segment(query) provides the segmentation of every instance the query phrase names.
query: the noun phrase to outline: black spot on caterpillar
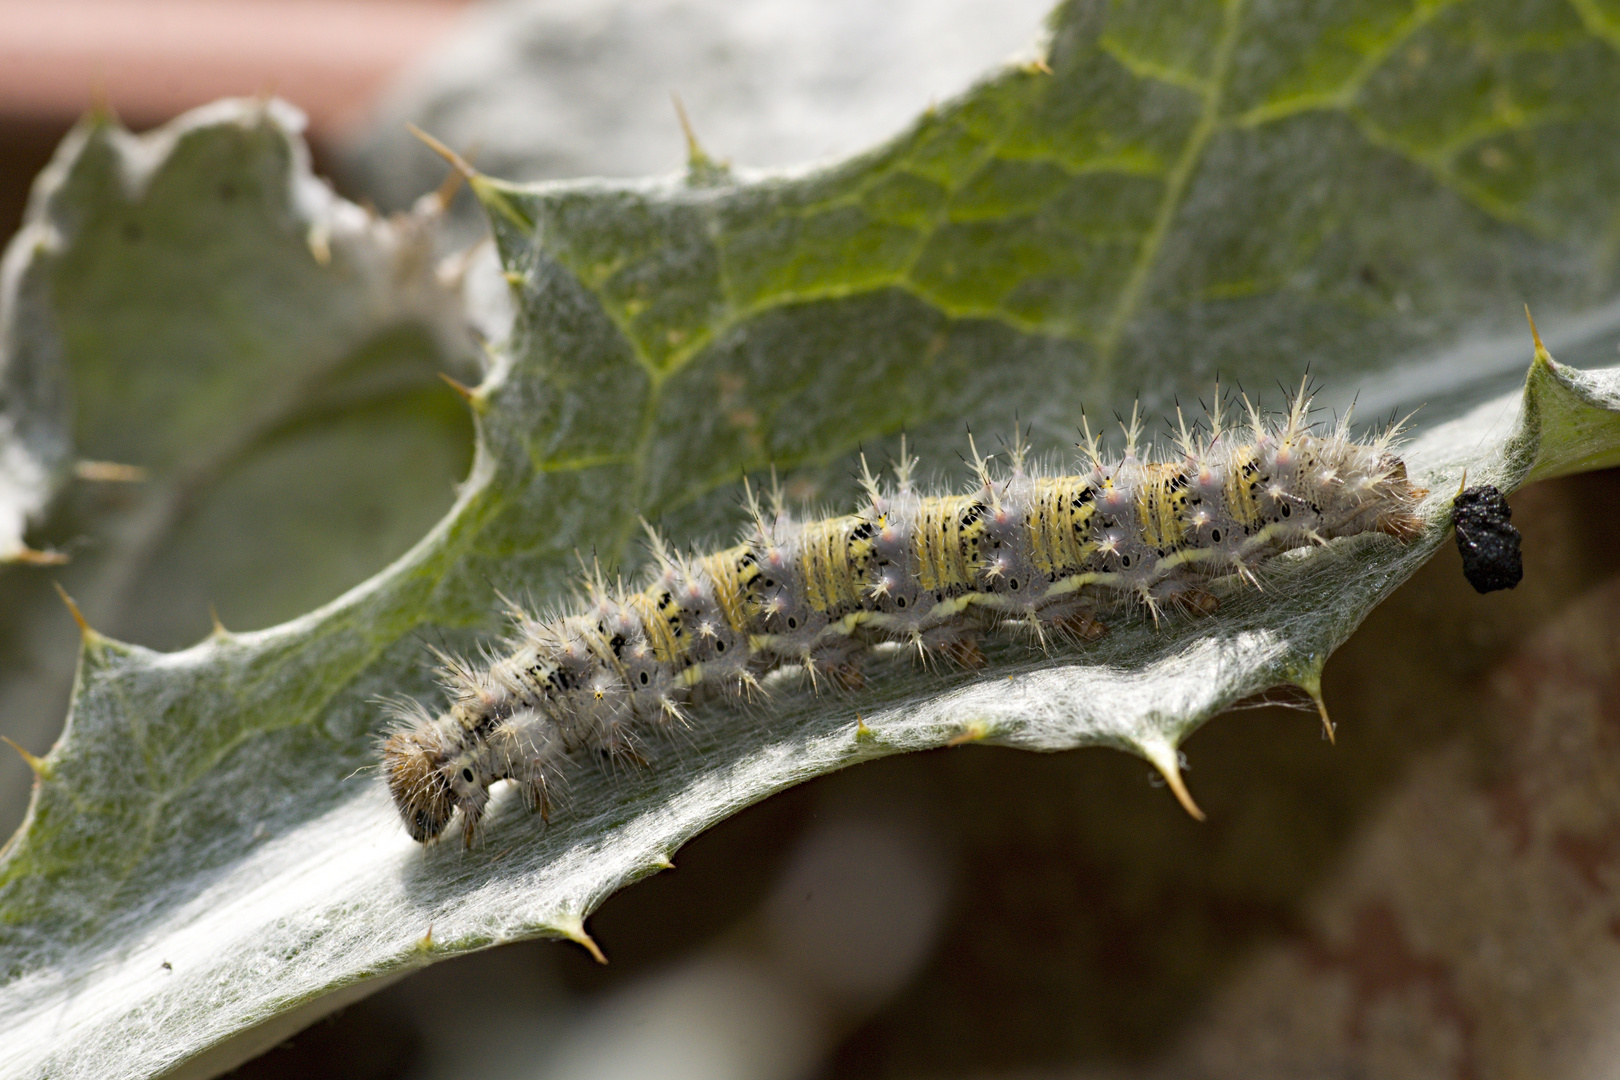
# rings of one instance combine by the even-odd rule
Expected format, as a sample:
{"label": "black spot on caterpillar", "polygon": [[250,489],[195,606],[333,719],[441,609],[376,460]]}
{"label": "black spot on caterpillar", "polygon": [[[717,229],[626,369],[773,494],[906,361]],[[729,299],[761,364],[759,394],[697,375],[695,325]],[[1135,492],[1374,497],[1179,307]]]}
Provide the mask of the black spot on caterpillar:
{"label": "black spot on caterpillar", "polygon": [[1510,523],[1511,510],[1501,492],[1492,485],[1480,485],[1461,491],[1453,502],[1453,521],[1457,545],[1462,558],[1464,574],[1471,585],[1481,594],[1516,587],[1523,575],[1520,532]]}
{"label": "black spot on caterpillar", "polygon": [[381,743],[384,775],[408,832],[424,843],[442,834],[459,810],[464,841],[471,845],[494,782],[515,780],[530,805],[549,816],[551,791],[572,752],[586,750],[640,761],[638,746],[650,735],[684,722],[695,690],[752,691],[765,674],[792,667],[852,690],[862,685],[861,661],[885,642],[972,668],[984,663],[979,636],[1017,628],[1079,644],[1105,633],[1103,616],[1125,604],[1208,615],[1217,605],[1207,583],[1231,574],[1254,582],[1254,567],[1285,551],[1373,531],[1409,542],[1424,529],[1416,507],[1423,496],[1391,449],[1397,427],[1366,443],[1351,438],[1348,415],[1327,433],[1308,422],[1309,400],[1303,388],[1280,417],[1266,417],[1246,401],[1247,424],[1224,427],[1218,396],[1206,430],[1180,421],[1174,454],[1138,456],[1139,427],[1133,414],[1122,459],[1107,461],[1085,427],[1086,470],[1074,475],[1049,475],[1027,467],[1022,444],[1011,447],[1010,468],[998,473],[974,449],[975,482],[962,494],[925,495],[912,486],[915,461],[903,455],[887,487],[862,468],[867,504],[844,516],[802,521],[776,501],[766,510],[749,495],[750,522],[738,544],[708,555],[676,556],[653,534],[651,574],[642,590],[611,588],[595,573],[574,610],[542,618],[514,608],[506,654],[484,666],[447,658],[441,671],[450,706],[436,716],[409,698],[393,704],[396,724]]}

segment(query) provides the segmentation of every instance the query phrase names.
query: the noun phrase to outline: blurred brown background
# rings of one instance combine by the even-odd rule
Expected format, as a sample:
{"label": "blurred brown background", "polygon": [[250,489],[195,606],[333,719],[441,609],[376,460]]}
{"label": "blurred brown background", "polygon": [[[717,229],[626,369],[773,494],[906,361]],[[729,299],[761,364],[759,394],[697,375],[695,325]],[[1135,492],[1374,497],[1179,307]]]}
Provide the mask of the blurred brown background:
{"label": "blurred brown background", "polygon": [[404,69],[451,35],[468,0],[0,0],[0,228],[8,238],[19,225],[29,186],[71,124],[95,103],[105,103],[136,131],[158,124],[188,109],[222,97],[274,93],[296,102],[308,115],[317,157],[364,122],[378,94]]}

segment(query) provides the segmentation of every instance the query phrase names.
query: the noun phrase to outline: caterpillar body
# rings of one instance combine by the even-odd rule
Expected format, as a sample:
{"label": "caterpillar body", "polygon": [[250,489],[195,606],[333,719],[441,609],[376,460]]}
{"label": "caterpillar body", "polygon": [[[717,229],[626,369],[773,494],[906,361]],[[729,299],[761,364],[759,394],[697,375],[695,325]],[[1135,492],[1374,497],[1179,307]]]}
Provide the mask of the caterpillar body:
{"label": "caterpillar body", "polygon": [[576,610],[543,618],[515,609],[507,653],[484,666],[447,658],[442,673],[450,704],[436,716],[410,698],[393,703],[395,723],[380,745],[385,779],[410,836],[425,843],[441,835],[459,810],[464,841],[471,846],[494,782],[518,782],[529,805],[549,815],[551,794],[571,753],[583,748],[638,759],[637,748],[650,734],[689,722],[688,707],[700,689],[751,692],[765,675],[792,665],[851,689],[860,685],[862,655],[887,642],[970,667],[981,664],[980,635],[1023,628],[1040,637],[1086,642],[1106,632],[1102,617],[1124,605],[1205,613],[1216,607],[1208,582],[1233,573],[1253,582],[1255,566],[1285,551],[1371,531],[1409,542],[1425,528],[1416,505],[1428,493],[1412,484],[1392,448],[1398,424],[1366,443],[1351,437],[1348,414],[1326,432],[1308,421],[1309,397],[1303,385],[1284,414],[1266,416],[1245,400],[1246,424],[1225,427],[1219,397],[1206,422],[1189,431],[1180,414],[1172,453],[1138,455],[1140,428],[1133,413],[1122,458],[1108,461],[1085,427],[1086,471],[1055,476],[1027,466],[1023,445],[1012,446],[1009,469],[997,471],[974,450],[975,483],[963,494],[921,495],[912,482],[915,461],[902,454],[893,484],[883,485],[862,467],[866,504],[851,514],[810,521],[749,498],[751,522],[736,545],[708,555],[673,556],[654,534],[649,582],[638,591],[609,587],[597,573],[586,582]]}

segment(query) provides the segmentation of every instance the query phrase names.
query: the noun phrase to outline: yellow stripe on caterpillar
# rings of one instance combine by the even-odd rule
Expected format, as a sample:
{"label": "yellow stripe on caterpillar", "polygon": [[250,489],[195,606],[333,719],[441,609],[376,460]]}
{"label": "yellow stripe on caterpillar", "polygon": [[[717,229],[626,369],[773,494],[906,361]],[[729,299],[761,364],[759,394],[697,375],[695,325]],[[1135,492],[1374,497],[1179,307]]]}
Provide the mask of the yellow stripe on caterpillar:
{"label": "yellow stripe on caterpillar", "polygon": [[1180,546],[1187,531],[1186,509],[1188,501],[1187,478],[1179,466],[1168,463],[1155,463],[1146,467],[1144,481],[1136,489],[1136,504],[1142,540],[1148,547],[1163,551]]}
{"label": "yellow stripe on caterpillar", "polygon": [[742,544],[702,559],[700,564],[713,584],[716,600],[729,626],[737,634],[747,634],[754,614],[749,608],[751,601],[751,587],[760,577],[761,573],[748,545]]}
{"label": "yellow stripe on caterpillar", "polygon": [[1030,540],[1032,558],[1036,568],[1053,580],[1082,567],[1097,548],[1097,544],[1089,539],[1091,522],[1096,510],[1090,483],[1081,477],[1034,478],[1031,510],[1025,520]]}
{"label": "yellow stripe on caterpillar", "polygon": [[806,604],[820,612],[837,612],[859,603],[864,583],[859,568],[851,558],[850,534],[862,520],[854,515],[805,524],[799,554],[799,567],[804,580]]}
{"label": "yellow stripe on caterpillar", "polygon": [[975,585],[981,569],[977,542],[984,531],[982,516],[983,508],[975,496],[943,496],[920,500],[917,517],[914,550],[920,585],[924,590],[949,593]]}

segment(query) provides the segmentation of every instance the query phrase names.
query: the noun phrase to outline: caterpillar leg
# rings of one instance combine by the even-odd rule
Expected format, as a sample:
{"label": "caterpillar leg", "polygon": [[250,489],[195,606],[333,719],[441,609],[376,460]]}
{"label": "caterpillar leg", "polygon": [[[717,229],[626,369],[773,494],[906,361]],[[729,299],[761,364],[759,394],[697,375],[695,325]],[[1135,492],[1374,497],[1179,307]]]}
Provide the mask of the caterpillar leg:
{"label": "caterpillar leg", "polygon": [[472,849],[479,834],[479,824],[483,809],[465,805],[461,807],[463,816],[462,831],[465,849]]}
{"label": "caterpillar leg", "polygon": [[1219,599],[1212,592],[1197,586],[1189,586],[1165,597],[1167,603],[1181,613],[1197,617],[1213,615],[1219,608]]}
{"label": "caterpillar leg", "polygon": [[845,690],[857,690],[865,687],[865,678],[860,669],[863,642],[847,636],[825,637],[798,658],[797,663],[804,670],[813,690],[819,691],[824,677],[836,687]]}
{"label": "caterpillar leg", "polygon": [[626,743],[611,748],[608,753],[612,760],[627,762],[638,769],[644,770],[650,768],[650,761],[634,747]]}
{"label": "caterpillar leg", "polygon": [[533,812],[539,812],[544,823],[549,824],[552,806],[548,785],[543,778],[528,780],[522,786],[522,794],[525,805]]}
{"label": "caterpillar leg", "polygon": [[1073,611],[1052,621],[1051,626],[1060,633],[1077,642],[1086,643],[1096,641],[1107,633],[1107,625],[1088,612],[1082,611]]}
{"label": "caterpillar leg", "polygon": [[976,670],[985,666],[987,661],[976,637],[971,635],[949,639],[938,644],[936,648],[945,658],[958,667],[967,670]]}
{"label": "caterpillar leg", "polygon": [[821,668],[823,674],[827,675],[835,686],[841,690],[853,692],[863,689],[867,682],[866,676],[857,664],[851,661],[844,661]]}

